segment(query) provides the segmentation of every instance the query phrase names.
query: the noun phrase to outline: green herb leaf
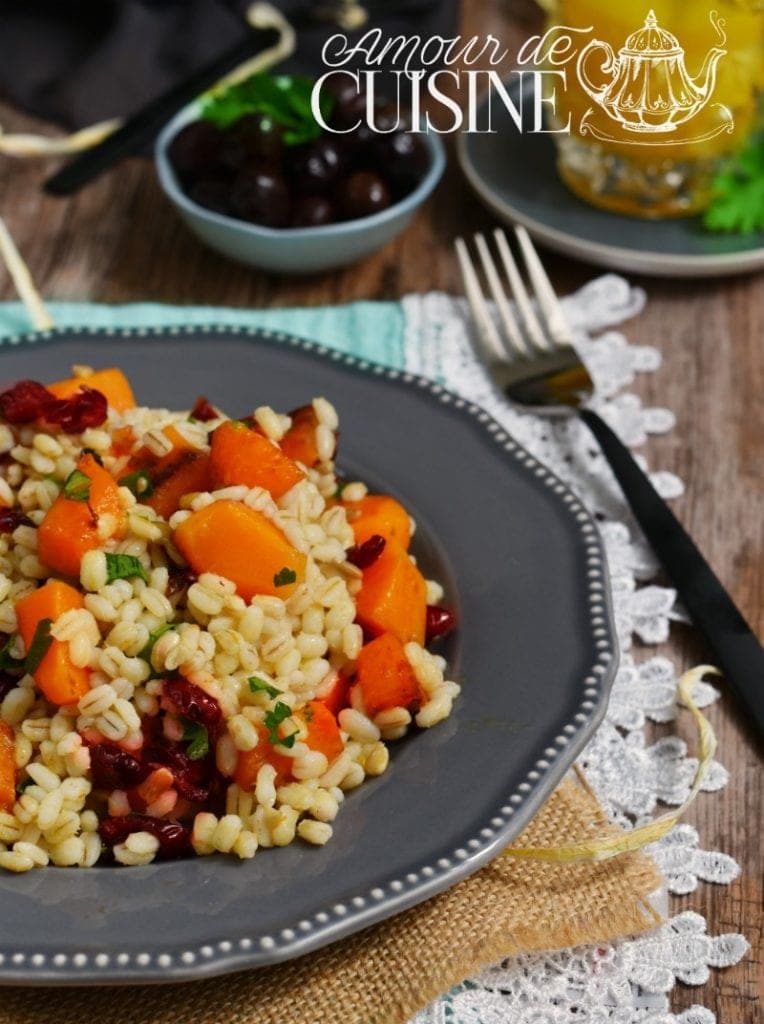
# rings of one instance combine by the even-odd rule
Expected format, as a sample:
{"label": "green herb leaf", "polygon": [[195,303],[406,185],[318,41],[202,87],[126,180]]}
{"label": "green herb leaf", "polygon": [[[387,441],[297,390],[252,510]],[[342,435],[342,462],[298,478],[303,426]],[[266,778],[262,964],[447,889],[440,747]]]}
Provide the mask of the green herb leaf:
{"label": "green herb leaf", "polygon": [[[313,81],[308,77],[260,73],[219,92],[213,92],[204,103],[201,116],[224,129],[245,115],[254,113],[264,115],[277,125],[284,129],[283,138],[285,145],[292,146],[316,139],[321,133],[321,125],[314,119],[311,108],[311,97]],[[331,97],[322,92],[320,102],[322,117],[326,120],[333,103]]]}
{"label": "green herb leaf", "polygon": [[25,662],[25,671],[29,674],[33,674],[39,666],[53,641],[50,631],[52,626],[52,619],[48,618],[43,618],[38,623]]}
{"label": "green herb leaf", "polygon": [[190,760],[199,760],[207,756],[209,752],[209,737],[206,727],[200,724],[184,719],[184,725],[183,740],[189,743],[186,753]]}
{"label": "green herb leaf", "polygon": [[75,468],[64,483],[63,493],[65,497],[71,500],[79,502],[88,502],[90,499],[90,486],[91,482],[90,477]]}
{"label": "green herb leaf", "polygon": [[332,496],[333,498],[341,500],[343,493],[345,489],[348,485],[350,481],[340,481],[337,486],[336,490]]}
{"label": "green herb leaf", "polygon": [[150,578],[138,557],[130,555],[106,553],[107,571],[107,584],[119,579],[127,579],[138,577],[148,584]]}
{"label": "green herb leaf", "polygon": [[10,650],[16,638],[15,635],[9,637],[7,641],[0,651],[0,670],[7,671],[19,670],[24,668],[24,660],[15,658],[10,654]]}
{"label": "green herb leaf", "polygon": [[251,692],[265,692],[271,699],[282,694],[283,691],[259,678],[253,676],[248,679],[248,682]]}
{"label": "green herb leaf", "polygon": [[274,587],[282,587],[293,583],[297,580],[297,575],[295,571],[287,567],[283,567],[278,573],[273,576]]}
{"label": "green herb leaf", "polygon": [[137,655],[142,659],[150,663],[152,650],[158,639],[171,629],[175,628],[175,624],[165,623],[149,633],[149,638],[146,644]]}
{"label": "green herb leaf", "polygon": [[703,217],[704,226],[710,231],[751,234],[757,231],[764,231],[764,133],[751,139],[748,145],[715,179],[712,184],[713,197]]}
{"label": "green herb leaf", "polygon": [[27,777],[19,782],[16,787],[16,791],[17,795],[22,795],[30,786],[34,785],[34,781],[31,777]]}
{"label": "green herb leaf", "polygon": [[126,486],[137,499],[150,498],[154,492],[153,484],[149,475],[145,470],[138,470],[138,471],[128,474],[118,480],[119,486]]}
{"label": "green herb leaf", "polygon": [[281,738],[278,732],[278,728],[292,713],[291,707],[283,702],[277,701],[273,709],[267,712],[264,718],[264,723],[268,731],[268,739],[271,744],[279,744],[291,748],[294,744],[295,733],[285,738]]}

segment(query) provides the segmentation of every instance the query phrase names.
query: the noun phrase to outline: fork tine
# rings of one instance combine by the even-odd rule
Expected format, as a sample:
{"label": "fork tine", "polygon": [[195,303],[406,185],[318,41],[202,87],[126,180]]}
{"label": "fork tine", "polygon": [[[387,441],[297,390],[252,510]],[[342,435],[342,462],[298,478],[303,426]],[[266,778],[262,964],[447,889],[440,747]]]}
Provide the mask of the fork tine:
{"label": "fork tine", "polygon": [[527,334],[531,343],[539,352],[546,353],[551,351],[552,347],[533,309],[530,297],[526,289],[516,262],[512,254],[505,234],[502,229],[496,228],[493,233],[502,262],[515,302],[524,322]]}
{"label": "fork tine", "polygon": [[492,319],[466,245],[463,239],[460,237],[455,240],[455,247],[466,295],[477,329],[477,335],[489,362],[506,362],[507,355],[498,331]]}
{"label": "fork tine", "polygon": [[511,357],[518,355],[526,359],[530,354],[515,316],[510,307],[495,264],[483,234],[476,233],[474,238],[487,280],[499,314],[506,336],[506,340],[514,351],[507,351]]}
{"label": "fork tine", "polygon": [[515,225],[514,229],[538,303],[545,320],[548,335],[556,345],[572,345],[571,331],[561,306],[537,252],[525,228],[520,225]]}

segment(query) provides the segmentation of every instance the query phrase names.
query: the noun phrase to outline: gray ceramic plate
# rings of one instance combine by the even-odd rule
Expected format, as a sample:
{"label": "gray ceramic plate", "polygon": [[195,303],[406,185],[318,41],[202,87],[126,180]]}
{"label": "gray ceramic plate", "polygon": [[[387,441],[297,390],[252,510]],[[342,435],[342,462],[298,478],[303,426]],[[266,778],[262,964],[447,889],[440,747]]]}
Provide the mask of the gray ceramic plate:
{"label": "gray ceramic plate", "polygon": [[[571,193],[557,176],[554,141],[549,134],[519,133],[506,109],[494,99],[490,118],[496,134],[462,133],[458,139],[458,152],[461,166],[477,195],[502,221],[523,224],[534,237],[552,249],[599,266],[642,274],[700,277],[764,270],[764,233],[723,235],[705,231],[697,218],[649,221],[613,214],[588,205]],[[485,99],[476,118],[479,126],[487,126]],[[510,95],[518,102],[517,86],[509,86]],[[529,109],[533,95],[525,95],[525,106]],[[524,123],[533,123],[529,115]]]}
{"label": "gray ceramic plate", "polygon": [[196,978],[296,957],[424,900],[484,865],[521,829],[564,773],[602,715],[617,661],[603,556],[596,527],[575,497],[480,410],[420,378],[373,366],[294,338],[228,328],[131,332],[61,331],[19,339],[0,345],[0,384],[25,376],[49,381],[68,374],[71,363],[122,366],[143,404],[184,408],[202,392],[233,413],[266,402],[289,409],[320,393],[335,401],[341,417],[341,459],[344,469],[400,496],[418,520],[417,555],[427,571],[441,578],[458,609],[460,628],[444,649],[464,692],[447,722],[397,744],[389,772],[348,795],[329,845],[261,851],[249,862],[214,856],[135,869],[37,870],[24,875],[0,874],[0,980],[9,984],[122,983]]}

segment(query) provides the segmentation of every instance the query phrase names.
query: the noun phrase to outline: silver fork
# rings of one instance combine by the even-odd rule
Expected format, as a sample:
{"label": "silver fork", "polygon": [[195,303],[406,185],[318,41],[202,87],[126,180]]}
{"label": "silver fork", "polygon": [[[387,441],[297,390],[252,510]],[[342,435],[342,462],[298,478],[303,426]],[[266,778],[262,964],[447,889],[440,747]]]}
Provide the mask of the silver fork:
{"label": "silver fork", "polygon": [[[493,231],[498,263],[483,235],[475,235],[476,251],[498,315],[498,326],[491,313],[465,240],[457,238],[455,247],[475,328],[475,348],[501,391],[513,402],[547,415],[578,415],[593,434],[616,477],[631,508],[693,620],[707,640],[725,677],[758,729],[759,736],[764,738],[764,650],[704,557],[615,433],[598,415],[584,404],[594,391],[592,378],[572,344],[572,333],[542,263],[524,227],[516,226],[514,232],[537,303],[537,314],[505,234],[500,228]],[[510,306],[503,281],[508,285],[516,306]]]}

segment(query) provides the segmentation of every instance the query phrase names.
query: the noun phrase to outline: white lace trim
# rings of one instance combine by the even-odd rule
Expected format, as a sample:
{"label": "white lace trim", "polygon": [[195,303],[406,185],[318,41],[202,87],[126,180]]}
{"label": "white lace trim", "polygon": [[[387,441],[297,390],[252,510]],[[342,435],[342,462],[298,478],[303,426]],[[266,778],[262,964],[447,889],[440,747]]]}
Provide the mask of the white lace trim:
{"label": "white lace trim", "polygon": [[739,935],[706,936],[704,919],[698,914],[685,911],[648,935],[630,942],[512,958],[487,969],[417,1015],[415,1024],[543,1024],[681,1024],[714,1024],[714,1014],[697,1005],[676,1016],[669,1011],[668,995],[677,980],[693,986],[707,981],[710,967],[727,967],[737,962],[745,953],[748,944]]}
{"label": "white lace trim", "polygon": [[[473,355],[468,336],[468,315],[465,302],[438,292],[405,297],[407,370],[437,379],[481,405],[576,491],[599,520],[608,554],[616,622],[622,657],[605,720],[578,762],[611,818],[627,829],[656,813],[659,803],[677,806],[685,799],[697,764],[678,737],[668,736],[648,746],[643,731],[646,721],[669,722],[676,716],[677,670],[667,658],[632,654],[633,640],[650,645],[667,640],[671,621],[684,618],[673,590],[650,583],[659,566],[634,522],[610,470],[584,425],[575,419],[547,420],[509,407]],[[670,1012],[668,994],[677,981],[698,985],[708,978],[709,967],[724,967],[739,962],[749,946],[741,935],[706,936],[704,917],[688,910],[645,937],[607,945],[508,959],[462,984],[416,1016],[413,1024],[715,1024],[714,1014],[699,1005],[676,1015]],[[675,424],[669,409],[644,407],[637,396],[624,391],[639,373],[656,371],[662,358],[653,347],[630,345],[614,327],[642,310],[646,297],[620,277],[608,273],[562,301],[581,351],[598,389],[591,404],[633,449],[643,444],[649,435],[668,432]],[[671,894],[693,893],[700,882],[729,883],[740,871],[731,856],[701,849],[697,831],[682,823],[648,849],[663,873]],[[665,498],[679,497],[684,487],[675,474],[652,470],[649,476]],[[723,766],[715,761],[703,783],[705,792],[722,788],[729,778]],[[693,697],[703,707],[720,696],[711,684],[699,683]]]}

